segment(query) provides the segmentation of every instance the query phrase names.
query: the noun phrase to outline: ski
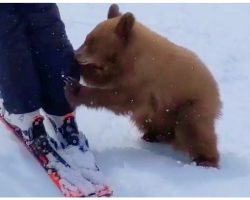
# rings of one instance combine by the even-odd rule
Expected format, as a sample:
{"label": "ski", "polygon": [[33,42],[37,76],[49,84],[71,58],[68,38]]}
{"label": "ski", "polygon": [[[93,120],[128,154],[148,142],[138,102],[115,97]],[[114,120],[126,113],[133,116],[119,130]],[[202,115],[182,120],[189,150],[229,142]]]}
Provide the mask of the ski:
{"label": "ski", "polygon": [[[106,186],[101,190],[97,192],[88,194],[83,193],[78,187],[71,183],[67,180],[61,177],[58,173],[57,169],[51,166],[47,155],[42,155],[38,153],[37,152],[33,147],[23,140],[22,134],[20,129],[16,127],[14,127],[10,124],[4,119],[3,115],[0,114],[0,120],[6,127],[9,131],[15,135],[18,139],[34,157],[40,164],[48,175],[49,177],[55,185],[61,192],[65,197],[107,197],[112,196],[112,190],[107,186]],[[56,150],[54,150],[51,146],[49,155],[53,157],[53,159],[54,159],[59,162],[67,168],[71,168],[70,164],[69,164],[58,154]]]}

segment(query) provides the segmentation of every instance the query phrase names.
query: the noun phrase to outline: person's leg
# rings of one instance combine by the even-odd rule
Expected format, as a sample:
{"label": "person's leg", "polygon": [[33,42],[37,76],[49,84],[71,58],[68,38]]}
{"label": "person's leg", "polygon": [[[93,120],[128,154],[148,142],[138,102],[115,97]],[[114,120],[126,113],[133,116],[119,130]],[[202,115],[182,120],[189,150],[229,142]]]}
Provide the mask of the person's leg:
{"label": "person's leg", "polygon": [[72,46],[66,35],[65,27],[62,21],[56,4],[24,4],[19,11],[27,20],[29,24],[28,32],[30,41],[31,43],[33,60],[38,68],[41,82],[43,100],[42,107],[46,113],[57,116],[62,116],[72,112],[72,111],[64,95],[64,83],[62,79],[62,74],[73,77],[79,80],[79,69],[74,57],[74,51]]}
{"label": "person's leg", "polygon": [[[62,127],[65,127],[66,119],[69,113],[74,114],[65,97],[64,90],[64,85],[62,74],[73,77],[78,80],[80,77],[79,68],[74,58],[74,51],[72,46],[66,35],[65,27],[60,17],[59,11],[56,4],[23,4],[19,8],[19,13],[25,18],[28,23],[28,34],[32,49],[33,60],[39,72],[41,82],[42,94],[42,107],[50,121],[56,129],[56,133],[58,133],[57,129],[64,132],[61,134],[57,134],[57,138],[62,144],[76,142],[75,144],[78,145],[78,141],[75,140],[75,134],[68,133],[67,131],[63,131]],[[78,130],[74,118],[72,118],[71,123],[74,128],[74,130],[78,135]]]}
{"label": "person's leg", "polygon": [[[41,108],[41,95],[40,80],[38,76],[38,72],[33,61],[30,42],[27,36],[27,21],[18,13],[18,8],[21,4],[2,4],[0,7],[0,47],[1,51],[0,56],[0,83],[1,97],[3,100],[3,104],[1,110],[5,120],[13,126],[17,127],[21,130],[24,141],[29,141],[31,145],[35,144],[35,148],[42,147],[41,138],[45,138],[47,135],[45,131],[41,131],[41,123],[43,118],[40,115],[39,109]],[[40,126],[37,126],[38,122]]]}
{"label": "person's leg", "polygon": [[17,11],[17,5],[13,4],[2,4],[0,7],[0,47],[1,51],[0,56],[0,83],[1,97],[3,100],[3,106],[5,110],[4,115],[5,119],[10,123],[24,130],[28,130],[32,125],[33,120],[35,116],[39,115],[39,110],[41,106],[41,94],[40,81],[37,75],[37,70],[34,66],[30,49],[30,43],[26,35],[26,31],[27,25],[26,21],[21,18]]}
{"label": "person's leg", "polygon": [[37,69],[33,66],[32,55],[30,49],[30,43],[26,35],[26,28],[27,24],[18,14],[16,9],[16,5],[12,4],[2,4],[0,7],[0,47],[1,51],[0,56],[0,88],[2,97],[4,101],[4,106],[7,111],[12,114],[20,114],[32,112],[38,110],[41,106],[41,100],[40,98],[41,94],[39,78],[37,75]]}

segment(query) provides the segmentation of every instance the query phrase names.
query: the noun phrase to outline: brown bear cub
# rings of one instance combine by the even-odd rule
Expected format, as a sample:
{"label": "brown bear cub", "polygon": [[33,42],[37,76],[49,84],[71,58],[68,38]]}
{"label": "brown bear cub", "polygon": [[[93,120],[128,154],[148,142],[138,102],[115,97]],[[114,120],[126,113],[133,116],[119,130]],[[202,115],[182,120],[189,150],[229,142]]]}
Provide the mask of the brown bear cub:
{"label": "brown bear cub", "polygon": [[217,84],[215,80],[203,62],[191,51],[175,44],[154,32],[135,20],[134,15],[130,13],[121,14],[117,5],[113,4],[110,8],[108,14],[108,19],[97,25],[92,32],[89,33],[84,43],[76,52],[76,60],[82,65],[81,70],[81,74],[88,87],[83,86],[68,77],[65,92],[66,96],[70,104],[74,107],[83,104],[88,107],[101,108],[106,108],[117,114],[129,114],[137,126],[144,134],[143,139],[152,142],[162,142],[170,144],[176,148],[188,153],[193,161],[195,161],[197,165],[206,166],[218,167],[219,157],[215,129],[215,120],[219,117],[221,105]]}

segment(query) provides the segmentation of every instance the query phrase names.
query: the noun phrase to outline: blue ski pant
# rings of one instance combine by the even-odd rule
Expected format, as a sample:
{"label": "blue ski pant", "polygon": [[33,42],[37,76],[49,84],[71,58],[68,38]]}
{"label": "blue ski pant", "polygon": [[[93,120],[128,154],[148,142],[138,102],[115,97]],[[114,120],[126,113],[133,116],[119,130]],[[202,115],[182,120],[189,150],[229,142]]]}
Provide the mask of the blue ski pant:
{"label": "blue ski pant", "polygon": [[41,108],[48,114],[60,116],[64,115],[72,111],[64,95],[64,83],[62,79],[62,74],[74,77],[79,81],[79,67],[74,58],[74,52],[71,44],[67,37],[64,24],[60,17],[59,11],[56,4],[30,3],[18,4],[6,3],[0,5],[0,87],[1,95],[4,101],[4,106],[9,113],[19,114],[31,112]]}

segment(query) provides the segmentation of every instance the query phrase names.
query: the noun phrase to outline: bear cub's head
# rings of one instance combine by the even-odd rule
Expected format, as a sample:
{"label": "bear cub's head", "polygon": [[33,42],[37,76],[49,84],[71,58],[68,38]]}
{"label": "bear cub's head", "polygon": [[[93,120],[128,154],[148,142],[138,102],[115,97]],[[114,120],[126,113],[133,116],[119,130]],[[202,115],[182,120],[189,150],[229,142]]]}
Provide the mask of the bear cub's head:
{"label": "bear cub's head", "polygon": [[115,4],[112,4],[109,9],[108,14],[108,19],[102,22],[95,27],[87,36],[84,42],[80,47],[75,53],[76,59],[81,66],[81,74],[88,85],[99,87],[107,87],[114,84],[118,81],[124,70],[121,66],[122,59],[123,53],[127,46],[128,46],[135,22],[135,19],[132,13],[128,12],[122,15],[119,11],[119,7]]}

